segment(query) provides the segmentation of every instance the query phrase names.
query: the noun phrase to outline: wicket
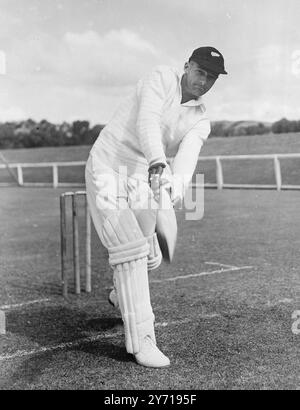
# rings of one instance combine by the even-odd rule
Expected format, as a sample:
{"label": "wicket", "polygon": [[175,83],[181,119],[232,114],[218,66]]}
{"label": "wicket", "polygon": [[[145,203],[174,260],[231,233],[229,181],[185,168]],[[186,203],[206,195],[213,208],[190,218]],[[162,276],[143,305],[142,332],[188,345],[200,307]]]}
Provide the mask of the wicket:
{"label": "wicket", "polygon": [[60,195],[60,223],[61,245],[61,280],[63,297],[68,298],[68,285],[67,262],[67,198],[71,196],[72,216],[72,228],[73,250],[73,268],[75,288],[75,292],[77,295],[81,293],[80,272],[79,238],[78,215],[78,197],[83,196],[85,197],[85,223],[86,227],[85,236],[85,291],[89,293],[91,292],[91,219],[88,207],[85,191],[78,191],[74,192],[66,192]]}

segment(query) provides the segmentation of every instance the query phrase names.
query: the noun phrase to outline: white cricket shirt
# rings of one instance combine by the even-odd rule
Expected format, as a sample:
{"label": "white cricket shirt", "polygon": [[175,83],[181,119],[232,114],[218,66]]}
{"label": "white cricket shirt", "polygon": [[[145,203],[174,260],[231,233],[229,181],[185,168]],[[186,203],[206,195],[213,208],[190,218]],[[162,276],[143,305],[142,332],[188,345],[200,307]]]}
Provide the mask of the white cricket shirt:
{"label": "white cricket shirt", "polygon": [[148,180],[148,169],[150,165],[159,162],[167,164],[167,157],[174,157],[171,167],[172,174],[186,175],[191,179],[195,169],[200,150],[210,131],[210,123],[206,114],[206,109],[201,98],[181,104],[182,95],[181,88],[181,75],[174,68],[167,66],[158,66],[139,81],[133,92],[126,98],[122,102],[109,122],[103,129],[92,148],[91,153],[95,159],[100,161],[111,167],[117,172],[123,172],[124,168],[129,176]]}

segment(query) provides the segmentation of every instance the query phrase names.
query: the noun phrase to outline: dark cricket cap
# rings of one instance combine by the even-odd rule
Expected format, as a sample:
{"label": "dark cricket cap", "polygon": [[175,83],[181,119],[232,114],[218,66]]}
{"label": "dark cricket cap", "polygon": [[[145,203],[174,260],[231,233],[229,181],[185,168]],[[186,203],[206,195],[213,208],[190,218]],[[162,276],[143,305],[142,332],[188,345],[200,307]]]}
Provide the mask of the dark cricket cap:
{"label": "dark cricket cap", "polygon": [[206,47],[201,47],[194,50],[189,60],[198,63],[200,67],[217,75],[222,74],[229,74],[225,71],[224,64],[224,60],[223,56],[216,48],[208,46],[204,46]]}

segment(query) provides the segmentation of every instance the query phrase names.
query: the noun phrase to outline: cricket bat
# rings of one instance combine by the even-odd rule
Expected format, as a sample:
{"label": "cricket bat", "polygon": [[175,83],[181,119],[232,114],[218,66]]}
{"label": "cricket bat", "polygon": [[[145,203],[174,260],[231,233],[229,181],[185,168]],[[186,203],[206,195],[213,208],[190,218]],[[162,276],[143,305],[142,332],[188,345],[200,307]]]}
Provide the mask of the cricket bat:
{"label": "cricket bat", "polygon": [[171,263],[174,256],[177,239],[177,221],[175,212],[170,196],[168,192],[164,187],[158,186],[159,182],[159,177],[154,176],[157,178],[152,178],[151,184],[151,188],[157,193],[159,189],[159,196],[158,200],[159,206],[156,217],[156,231],[157,237],[162,254],[163,258],[166,262]]}

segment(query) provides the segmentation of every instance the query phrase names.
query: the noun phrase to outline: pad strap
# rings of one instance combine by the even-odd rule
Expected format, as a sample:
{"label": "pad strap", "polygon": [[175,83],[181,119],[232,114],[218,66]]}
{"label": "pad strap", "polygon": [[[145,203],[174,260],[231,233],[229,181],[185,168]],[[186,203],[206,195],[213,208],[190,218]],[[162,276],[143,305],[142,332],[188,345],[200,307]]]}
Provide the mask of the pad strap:
{"label": "pad strap", "polygon": [[125,244],[120,245],[108,248],[109,256],[109,261],[110,265],[114,265],[123,263],[138,259],[145,257],[149,254],[149,245],[144,237],[139,240]]}

